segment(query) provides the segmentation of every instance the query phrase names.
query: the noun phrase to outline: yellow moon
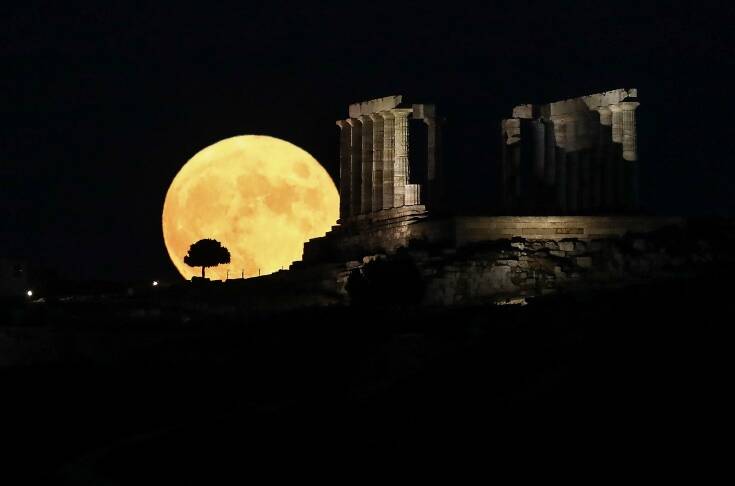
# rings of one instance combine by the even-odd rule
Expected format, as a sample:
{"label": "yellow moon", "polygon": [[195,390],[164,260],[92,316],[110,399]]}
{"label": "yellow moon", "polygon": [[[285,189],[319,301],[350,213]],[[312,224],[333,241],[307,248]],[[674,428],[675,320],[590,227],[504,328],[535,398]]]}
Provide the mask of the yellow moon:
{"label": "yellow moon", "polygon": [[208,278],[224,280],[229,272],[229,278],[239,278],[242,272],[248,277],[272,273],[302,258],[303,244],[309,239],[323,235],[335,224],[339,214],[339,195],[333,182],[323,167],[309,153],[288,142],[270,136],[245,135],[225,139],[201,150],[184,165],[175,177],[166,194],[162,217],[163,237],[170,259],[185,279],[201,275],[201,269],[187,266],[183,260],[191,244],[203,238],[216,239],[231,252],[231,263],[205,269]]}

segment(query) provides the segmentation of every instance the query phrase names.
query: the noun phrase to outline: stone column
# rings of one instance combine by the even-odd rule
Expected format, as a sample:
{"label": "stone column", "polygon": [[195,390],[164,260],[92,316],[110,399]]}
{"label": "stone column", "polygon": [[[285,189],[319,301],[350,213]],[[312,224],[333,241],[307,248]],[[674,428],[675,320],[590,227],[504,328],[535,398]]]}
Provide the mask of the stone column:
{"label": "stone column", "polygon": [[438,145],[437,120],[434,118],[424,118],[423,120],[427,127],[427,173],[426,204],[429,209],[434,208],[438,206],[440,196],[439,183],[441,182],[438,175],[438,169],[437,165],[439,156],[438,151]]}
{"label": "stone column", "polygon": [[622,108],[617,105],[610,105],[609,108],[612,113],[611,121],[612,119],[612,141],[615,143],[622,143]]}
{"label": "stone column", "polygon": [[606,126],[612,126],[612,112],[610,108],[606,106],[601,106],[596,109],[599,114],[599,120],[601,125]]}
{"label": "stone column", "polygon": [[372,179],[373,183],[372,202],[372,211],[378,211],[383,209],[383,161],[384,139],[384,127],[383,116],[379,113],[375,113],[370,115],[372,122],[372,126],[373,174]]}
{"label": "stone column", "polygon": [[350,157],[351,187],[351,206],[350,215],[354,216],[362,213],[361,199],[362,183],[362,123],[357,119],[351,118],[346,120],[350,127]]}
{"label": "stone column", "polygon": [[394,188],[395,143],[394,116],[390,111],[383,111],[381,114],[383,118],[383,202],[382,206],[384,210],[394,207],[394,199],[395,195]]}
{"label": "stone column", "polygon": [[340,147],[339,152],[340,174],[340,181],[339,185],[340,191],[340,219],[346,218],[350,215],[351,195],[351,183],[352,185],[350,166],[350,126],[345,120],[339,120],[335,123],[340,129]]}
{"label": "stone column", "polygon": [[372,212],[373,184],[373,127],[371,118],[367,115],[363,115],[359,117],[362,127],[361,141],[362,153],[362,176],[361,199],[361,213],[366,214]]}
{"label": "stone column", "polygon": [[635,110],[641,104],[637,102],[621,102],[619,105],[622,111],[622,132],[623,154],[623,159],[630,161],[637,161],[637,146]]}
{"label": "stone column", "polygon": [[568,181],[567,190],[567,205],[568,209],[572,214],[576,214],[579,210],[580,189],[579,184],[579,156],[576,132],[576,120],[573,116],[566,119],[566,141],[567,163],[567,177]]}
{"label": "stone column", "polygon": [[516,118],[512,118],[501,121],[501,125],[503,156],[501,163],[501,186],[500,188],[503,211],[510,213],[514,211],[516,205],[517,191],[520,187],[516,185],[519,181],[518,172],[520,164],[521,128],[520,119]]}
{"label": "stone column", "polygon": [[546,146],[545,145],[545,128],[542,120],[531,120],[532,134],[533,176],[529,186],[533,191],[531,197],[533,200],[530,205],[535,215],[539,209],[543,209],[543,203],[542,199],[544,175],[545,155]]}
{"label": "stone column", "polygon": [[409,145],[408,116],[412,113],[412,109],[395,109],[391,110],[395,117],[394,125],[395,135],[395,152],[394,177],[394,207],[400,207],[405,205],[405,187],[408,181],[408,169],[409,165],[408,156]]}
{"label": "stone column", "polygon": [[558,210],[561,214],[566,214],[568,210],[567,199],[567,179],[566,142],[566,123],[564,117],[553,117],[552,120],[554,127],[554,137],[557,148],[556,161],[556,172],[555,176],[556,186],[556,198]]}
{"label": "stone column", "polygon": [[[546,191],[550,191],[554,187],[556,172],[556,146],[554,134],[554,123],[549,120],[544,121],[545,135],[545,153],[544,176]],[[550,194],[547,203],[551,203],[553,199]]]}

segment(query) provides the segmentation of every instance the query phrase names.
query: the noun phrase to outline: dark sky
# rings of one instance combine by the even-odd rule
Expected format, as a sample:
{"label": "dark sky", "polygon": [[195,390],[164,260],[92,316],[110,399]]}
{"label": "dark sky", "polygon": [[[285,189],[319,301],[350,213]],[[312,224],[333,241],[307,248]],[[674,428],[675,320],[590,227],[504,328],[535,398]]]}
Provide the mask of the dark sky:
{"label": "dark sky", "polygon": [[625,6],[623,2],[491,2],[481,8],[450,1],[431,8],[428,3],[300,2],[290,6],[273,2],[149,5],[126,2],[25,4],[3,11],[0,32],[2,110],[0,176],[0,254],[27,255],[72,277],[120,279],[175,275],[162,242],[160,218],[165,192],[181,165],[200,149],[223,138],[246,133],[267,134],[289,140],[310,152],[336,177],[337,131],[334,120],[345,117],[348,103],[393,94],[440,104],[452,125],[452,139],[469,147],[462,160],[448,161],[476,170],[472,190],[482,191],[483,178],[491,178],[498,140],[498,122],[518,103],[550,101],[622,87],[638,87],[641,103],[638,114],[643,204],[653,213],[733,215],[735,166],[728,143],[735,137],[732,122],[733,8],[727,3],[710,7],[703,3],[642,2]]}

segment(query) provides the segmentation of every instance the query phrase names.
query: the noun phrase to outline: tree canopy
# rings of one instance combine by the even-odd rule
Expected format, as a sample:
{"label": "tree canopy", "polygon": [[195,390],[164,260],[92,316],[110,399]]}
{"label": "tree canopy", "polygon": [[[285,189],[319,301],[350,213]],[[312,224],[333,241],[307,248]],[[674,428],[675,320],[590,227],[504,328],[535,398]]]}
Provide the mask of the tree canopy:
{"label": "tree canopy", "polygon": [[205,278],[205,267],[212,267],[230,262],[230,254],[227,248],[223,246],[219,241],[212,239],[201,239],[191,245],[186,256],[184,258],[184,263],[192,267],[202,267],[202,278]]}

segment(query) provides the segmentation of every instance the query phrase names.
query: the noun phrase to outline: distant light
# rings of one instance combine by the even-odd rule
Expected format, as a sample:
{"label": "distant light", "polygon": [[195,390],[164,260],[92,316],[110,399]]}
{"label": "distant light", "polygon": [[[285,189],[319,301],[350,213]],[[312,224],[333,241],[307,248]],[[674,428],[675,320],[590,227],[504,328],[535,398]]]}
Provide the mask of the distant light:
{"label": "distant light", "polygon": [[33,296],[33,292],[32,290],[28,290],[26,293],[26,294],[28,297],[32,297]]}
{"label": "distant light", "polygon": [[152,283],[152,285],[155,286],[153,287],[158,286],[159,282],[156,280],[155,279]]}

